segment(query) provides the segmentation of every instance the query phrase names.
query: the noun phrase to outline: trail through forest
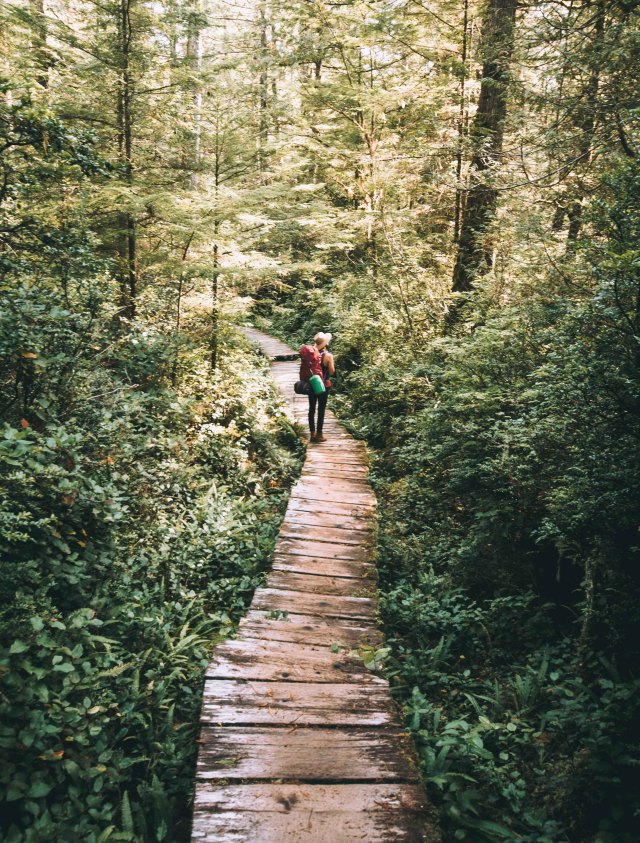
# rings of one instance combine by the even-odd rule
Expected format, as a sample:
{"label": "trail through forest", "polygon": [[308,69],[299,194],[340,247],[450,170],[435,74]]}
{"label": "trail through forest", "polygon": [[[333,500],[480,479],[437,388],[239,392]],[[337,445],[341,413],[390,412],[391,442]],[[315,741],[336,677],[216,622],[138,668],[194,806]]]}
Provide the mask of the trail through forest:
{"label": "trail through forest", "polygon": [[[386,681],[366,668],[381,639],[376,623],[375,569],[372,563],[375,499],[366,480],[367,460],[364,449],[329,412],[326,423],[327,443],[309,448],[301,478],[293,489],[265,587],[256,590],[248,615],[241,621],[237,638],[219,645],[206,672],[192,840],[254,841],[260,843],[379,841],[439,841],[426,809],[426,796]],[[289,346],[250,328],[247,333],[272,360],[271,372],[296,422],[306,418],[307,399],[292,392],[299,364],[280,360],[296,354]]]}
{"label": "trail through forest", "polygon": [[[624,0],[166,0],[10,0],[0,4],[0,838],[3,843],[183,843],[190,837],[202,687],[207,677],[195,831],[253,835],[253,822],[305,840],[338,822],[331,806],[345,795],[340,816],[365,835],[417,834],[423,795],[403,753],[405,729],[415,748],[416,768],[445,843],[634,843],[640,841],[640,144],[640,4]],[[324,443],[305,452],[295,421],[305,420],[305,398],[293,398],[291,350],[320,331],[331,334],[337,371]],[[285,357],[269,365],[237,328],[251,323],[268,355]],[[381,516],[373,530],[374,494]]]}

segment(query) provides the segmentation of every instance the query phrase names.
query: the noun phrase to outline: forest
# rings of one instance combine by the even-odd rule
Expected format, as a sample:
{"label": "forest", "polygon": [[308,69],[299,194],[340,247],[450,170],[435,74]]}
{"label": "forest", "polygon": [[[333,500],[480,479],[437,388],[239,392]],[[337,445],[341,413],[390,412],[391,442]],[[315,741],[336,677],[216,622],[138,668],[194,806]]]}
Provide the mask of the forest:
{"label": "forest", "polygon": [[267,366],[239,329],[250,324],[297,347],[320,330],[331,332],[338,376],[330,403],[338,416],[368,448],[379,511],[376,548],[384,645],[376,656],[414,741],[421,775],[447,843],[638,843],[640,830],[640,8],[636,0],[6,0],[0,10],[0,835],[6,843],[188,841],[204,669],[214,644],[230,635],[267,570],[289,492],[305,457],[304,435],[288,418]]}

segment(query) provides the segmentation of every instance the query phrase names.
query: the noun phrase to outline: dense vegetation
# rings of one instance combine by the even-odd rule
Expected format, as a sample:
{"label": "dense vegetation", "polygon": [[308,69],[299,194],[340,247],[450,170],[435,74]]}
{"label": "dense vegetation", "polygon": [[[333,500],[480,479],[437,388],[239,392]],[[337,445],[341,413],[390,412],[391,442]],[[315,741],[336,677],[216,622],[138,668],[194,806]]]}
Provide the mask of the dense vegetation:
{"label": "dense vegetation", "polygon": [[346,419],[374,448],[373,480],[381,502],[379,558],[387,648],[381,653],[417,744],[423,772],[449,840],[632,843],[640,831],[640,750],[637,739],[640,716],[640,590],[638,503],[640,499],[640,362],[639,351],[640,170],[635,160],[622,164],[603,180],[599,195],[584,214],[590,233],[577,244],[576,283],[568,276],[531,291],[527,299],[496,308],[488,295],[478,291],[469,322],[454,333],[427,336],[414,348],[384,330],[380,304],[361,299],[354,315],[353,288],[325,279],[322,302],[306,288],[272,308],[272,328],[289,337],[309,337],[319,320],[338,334],[334,352],[344,372],[338,406]]}
{"label": "dense vegetation", "polygon": [[639,680],[640,322],[640,47],[637,4],[620,0],[482,0],[222,3],[214,0],[13,1],[0,9],[0,422],[0,836],[9,841],[183,840],[186,835],[202,665],[212,644],[231,629],[266,564],[288,487],[299,463],[299,439],[280,411],[262,364],[243,345],[231,323],[247,316],[293,343],[330,329],[339,367],[337,409],[372,447],[374,481],[381,503],[379,562],[387,645],[381,653],[417,744],[422,770],[448,842],[633,843],[640,838]]}
{"label": "dense vegetation", "polygon": [[[603,241],[583,255],[593,283],[592,292],[577,299],[541,296],[523,306],[488,315],[468,337],[433,339],[414,357],[402,347],[369,343],[375,327],[361,335],[361,365],[349,376],[339,405],[352,426],[375,447],[374,482],[382,503],[379,550],[384,619],[388,635],[387,668],[416,740],[424,775],[452,839],[629,842],[637,839],[639,778],[637,730],[640,721],[638,532],[640,405],[637,341],[624,317],[635,305],[637,279],[627,268],[630,247],[639,255],[640,241]],[[614,220],[625,220],[630,237],[639,237],[637,167],[626,167],[611,185],[610,204],[601,201],[592,221],[605,236]],[[298,305],[282,323],[299,337],[308,335],[316,314]],[[354,357],[354,347],[337,341],[337,359]],[[348,314],[340,313],[330,325],[340,326]]]}
{"label": "dense vegetation", "polygon": [[[283,499],[296,467],[295,435],[266,384],[266,374],[249,353],[230,341],[223,343],[225,366],[211,379],[198,361],[208,354],[197,342],[199,327],[195,319],[190,363],[177,391],[168,384],[162,366],[173,361],[173,351],[154,330],[142,325],[121,337],[81,314],[75,323],[63,303],[29,285],[18,295],[4,291],[2,343],[32,382],[28,399],[20,383],[14,418],[5,423],[0,451],[2,502],[1,722],[2,840],[176,840],[188,830],[202,676],[212,644],[230,632],[266,567],[280,522]],[[5,382],[3,400],[11,404],[16,386],[13,377]],[[31,328],[29,338],[16,342],[15,325]]]}

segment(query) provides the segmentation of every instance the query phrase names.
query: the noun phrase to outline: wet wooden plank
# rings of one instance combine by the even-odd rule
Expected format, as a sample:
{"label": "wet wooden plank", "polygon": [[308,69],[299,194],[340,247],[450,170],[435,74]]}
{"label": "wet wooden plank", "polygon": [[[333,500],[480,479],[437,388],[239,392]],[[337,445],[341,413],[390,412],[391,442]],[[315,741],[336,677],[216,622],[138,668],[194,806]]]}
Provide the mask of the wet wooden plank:
{"label": "wet wooden plank", "polygon": [[249,779],[255,781],[283,780],[290,781],[337,782],[394,781],[413,782],[417,780],[416,768],[412,762],[410,744],[405,734],[398,730],[389,729],[379,730],[350,727],[326,728],[244,728],[211,726],[202,730],[196,777],[201,780],[228,780]]}
{"label": "wet wooden plank", "polygon": [[342,618],[373,619],[376,614],[376,601],[370,598],[317,595],[288,590],[261,588],[255,592],[251,608],[260,610],[273,611],[286,611],[303,614]]}
{"label": "wet wooden plank", "polygon": [[225,642],[217,647],[205,674],[207,678],[234,679],[274,681],[330,683],[342,681],[347,684],[360,681],[367,675],[367,671],[356,651],[338,640],[324,645],[284,642],[266,639],[239,638]]}
{"label": "wet wooden plank", "polygon": [[382,634],[371,620],[354,620],[290,613],[283,615],[251,609],[244,618],[240,621],[238,635],[245,639],[251,637],[263,640],[275,640],[323,645],[331,647],[335,642],[355,649],[364,646],[378,646],[382,641]]}
{"label": "wet wooden plank", "polygon": [[353,597],[376,596],[376,583],[374,578],[368,582],[362,579],[347,578],[314,573],[301,572],[297,573],[275,569],[271,571],[267,580],[267,587],[275,589],[288,589],[294,591],[307,592],[315,594]]}
{"label": "wet wooden plank", "polygon": [[327,558],[331,559],[335,558],[348,559],[356,561],[365,561],[371,557],[371,548],[361,544],[353,544],[321,542],[301,538],[289,539],[282,537],[277,540],[274,552],[306,556],[318,559]]}
{"label": "wet wooden plank", "polygon": [[345,843],[438,843],[439,838],[425,825],[426,809],[424,791],[419,786],[407,784],[314,784],[247,784],[218,786],[210,782],[200,782],[196,790],[193,840],[232,843]]}
{"label": "wet wooden plank", "polygon": [[305,682],[208,679],[205,683],[201,722],[207,724],[297,726],[323,725],[332,726],[398,726],[398,715],[386,682],[350,684],[346,695],[344,682],[329,683]]}

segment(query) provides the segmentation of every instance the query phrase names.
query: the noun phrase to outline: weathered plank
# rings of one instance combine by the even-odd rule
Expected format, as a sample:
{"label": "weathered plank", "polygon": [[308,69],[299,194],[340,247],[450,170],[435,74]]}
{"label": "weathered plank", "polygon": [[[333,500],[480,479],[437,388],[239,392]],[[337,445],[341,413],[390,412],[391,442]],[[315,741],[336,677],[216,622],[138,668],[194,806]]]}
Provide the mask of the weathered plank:
{"label": "weathered plank", "polygon": [[373,565],[357,561],[340,559],[325,559],[319,560],[303,556],[279,553],[274,556],[272,571],[289,571],[293,573],[320,574],[332,577],[340,577],[355,578],[365,582],[376,581],[376,570]]}
{"label": "weathered plank", "polygon": [[260,588],[255,593],[251,608],[260,610],[275,611],[286,611],[311,615],[342,618],[373,619],[376,614],[376,601],[370,598],[358,597],[348,597],[311,594],[292,590]]}
{"label": "weathered plank", "polygon": [[275,780],[316,782],[389,781],[413,782],[417,780],[417,773],[411,758],[411,749],[406,735],[393,729],[375,730],[350,727],[326,728],[279,728],[257,727],[250,729],[211,726],[203,733],[196,773],[198,779],[271,781]]}
{"label": "weathered plank", "polygon": [[311,474],[309,475],[302,475],[292,491],[294,493],[297,488],[302,486],[317,487],[321,490],[328,491],[338,491],[353,494],[358,494],[370,501],[375,502],[375,497],[368,484],[363,483],[361,480],[348,478],[333,478],[329,483],[318,474]]}
{"label": "weathered plank", "polygon": [[366,485],[366,481],[367,473],[363,471],[361,474],[356,473],[354,465],[351,470],[342,468],[342,469],[323,468],[322,466],[315,467],[311,467],[303,469],[301,476],[305,477],[309,476],[336,479],[348,478],[354,480],[360,479],[362,485]]}
{"label": "weathered plank", "polygon": [[[363,503],[341,502],[332,502],[330,508],[331,523],[337,523],[341,517],[349,517],[366,519],[367,526],[370,526],[371,520],[375,513],[375,506]],[[304,491],[300,490],[295,497],[290,498],[288,505],[287,512],[294,511],[301,511],[313,513],[317,513],[319,509],[319,497],[312,495],[310,491]]]}
{"label": "weathered plank", "polygon": [[344,682],[332,683],[273,681],[248,681],[209,679],[205,681],[202,715],[202,722],[206,724],[294,726],[398,726],[398,715],[389,693],[387,683],[381,680],[377,683],[351,683],[346,690]]}
{"label": "weathered plank", "polygon": [[[368,467],[364,466],[360,458],[356,458],[352,461],[342,458],[340,454],[336,453],[331,455],[327,454],[320,458],[313,459],[308,456],[305,462],[304,470],[315,473],[327,470],[343,473],[348,480],[351,476],[355,479],[367,479],[369,472]],[[310,444],[307,453],[311,450],[316,452],[324,446],[321,444],[316,448],[312,449]]]}
{"label": "weathered plank", "polygon": [[319,523],[292,523],[288,518],[282,523],[279,536],[288,539],[299,539],[316,542],[321,542],[362,546],[369,548],[373,546],[373,530],[359,531],[355,535],[353,530],[334,526],[328,526],[325,516],[324,524],[321,518]]}
{"label": "weathered plank", "polygon": [[355,453],[346,451],[343,446],[338,447],[337,443],[332,443],[328,440],[321,443],[311,443],[308,448],[305,467],[321,466],[353,469],[358,473],[366,473],[369,469],[364,453]]}
{"label": "weathered plank", "polygon": [[335,558],[348,559],[356,561],[363,561],[371,557],[371,549],[366,546],[341,543],[333,543],[326,541],[321,542],[303,538],[287,539],[282,537],[277,540],[275,548],[275,553],[285,553],[297,555],[302,555],[318,559],[327,558],[331,559]]}
{"label": "weathered plank", "polygon": [[258,680],[329,683],[341,681],[348,683],[362,679],[368,673],[357,653],[338,641],[323,646],[304,643],[293,643],[270,640],[242,639],[228,640],[217,647],[205,674],[207,678]]}
{"label": "weathered plank", "polygon": [[436,843],[437,839],[425,822],[426,807],[423,789],[418,786],[405,784],[346,784],[332,785],[278,784],[248,784],[217,786],[209,782],[201,782],[197,788],[195,805],[196,817],[203,813],[199,834],[192,839],[205,842],[244,843],[249,840],[264,843],[341,843]]}
{"label": "weathered plank", "polygon": [[267,581],[267,587],[274,589],[287,589],[321,595],[331,595],[351,597],[375,596],[376,583],[374,579],[368,582],[358,579],[332,576],[302,572],[293,572],[274,569],[270,574]]}
{"label": "weathered plank", "polygon": [[372,519],[368,516],[352,516],[331,512],[330,518],[326,515],[320,514],[315,510],[297,509],[293,507],[288,507],[283,524],[283,528],[289,525],[314,527],[315,526],[324,527],[328,524],[333,528],[352,534],[355,530],[360,534],[370,534],[372,530]]}
{"label": "weathered plank", "polygon": [[371,620],[355,620],[316,616],[288,612],[282,615],[251,609],[239,624],[239,634],[244,638],[252,637],[262,640],[275,640],[314,644],[329,646],[338,643],[355,649],[362,646],[378,646],[382,640],[382,635]]}

